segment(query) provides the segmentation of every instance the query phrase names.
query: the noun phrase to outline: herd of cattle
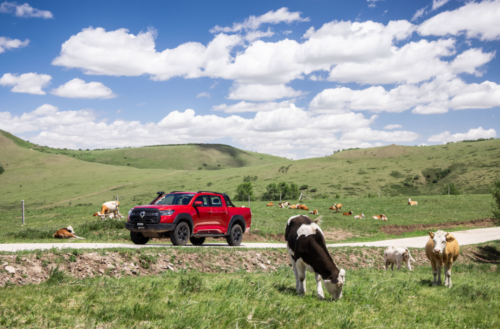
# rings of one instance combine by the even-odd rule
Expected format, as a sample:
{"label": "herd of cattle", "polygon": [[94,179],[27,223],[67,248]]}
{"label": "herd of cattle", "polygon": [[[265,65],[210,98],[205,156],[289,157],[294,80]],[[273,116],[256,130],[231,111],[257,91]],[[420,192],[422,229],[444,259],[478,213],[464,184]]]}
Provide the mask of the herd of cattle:
{"label": "herd of cattle", "polygon": [[[278,204],[279,208],[283,208],[305,210],[310,210],[307,206],[303,204],[292,204],[288,202],[281,202]],[[388,221],[388,217],[383,214],[379,214],[381,215],[375,215],[371,218],[384,221]],[[328,209],[333,210],[338,213],[342,208],[342,204],[338,203],[340,204],[335,204]],[[413,201],[410,199],[408,199],[408,205],[413,206],[419,205],[417,201]],[[346,212],[341,213],[345,216],[350,216],[354,214],[353,210]],[[357,219],[362,219],[366,216],[362,213],[359,215],[355,215],[354,218]],[[318,209],[309,212],[309,214],[319,215]],[[275,206],[271,200],[266,206],[271,207]]]}
{"label": "herd of cattle", "polygon": [[[311,220],[307,215],[297,215],[289,218],[286,225],[285,234],[287,249],[296,281],[296,290],[299,295],[303,295],[306,291],[306,269],[314,273],[317,285],[317,297],[323,300],[324,296],[321,282],[323,282],[327,290],[331,294],[333,299],[341,299],[346,277],[346,271],[337,267],[327,248],[323,232],[319,226],[320,219]],[[434,278],[432,286],[441,285],[441,270],[444,266],[445,280],[445,286],[452,287],[451,274],[451,267],[458,257],[460,250],[459,244],[452,234],[439,230],[435,232],[429,232],[430,237],[425,247],[425,253],[431,264]],[[412,271],[410,261],[414,261],[408,248],[402,247],[389,247],[384,251],[385,270],[390,266],[393,271],[395,263],[398,271],[404,262],[408,270]],[[108,201],[103,204],[100,212],[96,212],[93,216],[100,216],[102,220],[108,219],[124,218],[119,212],[119,201]],[[59,230],[54,234],[54,238],[66,238],[85,239],[75,235],[74,229],[69,226]],[[291,209],[310,210],[307,206],[300,204],[293,205],[288,202],[281,202],[278,207]],[[336,204],[328,209],[339,212],[343,204]],[[386,216],[382,214],[371,218],[376,219],[387,220]],[[408,206],[419,205],[416,201],[409,199]],[[317,215],[319,210],[315,210],[308,213]],[[365,218],[364,214],[354,216],[356,218]],[[350,211],[342,214],[349,216],[354,213]],[[272,201],[266,206],[273,206]]]}
{"label": "herd of cattle", "polygon": [[[289,218],[286,226],[285,237],[287,244],[287,249],[296,281],[296,290],[299,295],[303,295],[306,290],[305,280],[306,270],[314,273],[317,285],[317,297],[323,300],[324,296],[321,280],[333,299],[341,299],[342,291],[346,278],[346,273],[344,269],[339,269],[328,251],[323,233],[319,225],[319,219],[311,220],[308,216],[298,215]],[[429,232],[430,237],[425,247],[426,255],[432,266],[434,278],[433,286],[441,285],[441,270],[444,266],[445,280],[445,286],[451,288],[452,284],[451,277],[451,267],[458,257],[460,251],[459,244],[452,234],[439,230],[435,232]],[[384,253],[385,269],[387,270],[390,264],[393,271],[395,263],[399,271],[403,262],[411,272],[410,260],[414,261],[408,248],[402,247],[388,247]]]}

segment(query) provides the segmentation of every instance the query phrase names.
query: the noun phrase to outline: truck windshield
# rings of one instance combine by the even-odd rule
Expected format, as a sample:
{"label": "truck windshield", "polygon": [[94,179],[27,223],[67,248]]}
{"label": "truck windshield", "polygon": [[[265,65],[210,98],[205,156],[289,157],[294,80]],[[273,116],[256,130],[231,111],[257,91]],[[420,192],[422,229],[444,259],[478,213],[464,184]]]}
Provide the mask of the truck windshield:
{"label": "truck windshield", "polygon": [[155,205],[188,205],[195,194],[166,194],[156,201]]}

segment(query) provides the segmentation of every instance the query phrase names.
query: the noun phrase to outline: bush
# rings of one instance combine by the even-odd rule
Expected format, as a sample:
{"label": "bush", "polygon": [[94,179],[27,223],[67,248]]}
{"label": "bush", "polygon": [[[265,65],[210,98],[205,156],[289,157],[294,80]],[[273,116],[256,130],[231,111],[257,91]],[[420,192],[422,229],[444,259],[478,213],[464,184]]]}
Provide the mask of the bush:
{"label": "bush", "polygon": [[303,190],[308,189],[308,185],[306,184],[304,184],[300,186],[299,190]]}
{"label": "bush", "polygon": [[335,196],[336,199],[340,199],[341,195],[340,197],[340,193],[336,193]]}
{"label": "bush", "polygon": [[451,183],[451,184],[443,186],[442,193],[442,195],[447,195],[448,193],[448,189],[449,187],[449,191],[450,195],[459,195],[460,193],[458,189],[457,188],[454,183]]}
{"label": "bush", "polygon": [[258,176],[253,176],[247,175],[249,176],[244,176],[244,177],[243,181],[245,182],[256,181],[258,178]]}
{"label": "bush", "polygon": [[212,182],[208,182],[207,185],[207,186],[211,186],[212,184]]}
{"label": "bush", "polygon": [[253,192],[253,188],[251,183],[250,182],[246,182],[239,185],[238,185],[237,189],[237,193],[233,199],[236,201],[246,201],[248,200],[248,196],[250,196],[250,200],[254,201],[255,199]]}
{"label": "bush", "polygon": [[493,210],[493,212],[494,216],[498,219],[500,219],[500,180],[496,180],[494,183],[492,193],[495,200],[496,205],[496,209]]}
{"label": "bush", "polygon": [[270,183],[266,188],[266,192],[262,195],[261,200],[266,201],[275,201],[280,200],[280,192],[281,194],[281,200],[290,200],[298,198],[300,194],[297,184],[292,183],[289,185],[285,182],[281,182],[278,184],[274,183]]}
{"label": "bush", "polygon": [[311,187],[310,192],[313,192],[311,193],[317,192],[317,188],[312,188]]}
{"label": "bush", "polygon": [[395,178],[401,178],[403,177],[403,173],[402,175],[399,171],[392,171],[389,175]]}
{"label": "bush", "polygon": [[0,165],[0,174],[1,174],[5,171],[3,167]]}

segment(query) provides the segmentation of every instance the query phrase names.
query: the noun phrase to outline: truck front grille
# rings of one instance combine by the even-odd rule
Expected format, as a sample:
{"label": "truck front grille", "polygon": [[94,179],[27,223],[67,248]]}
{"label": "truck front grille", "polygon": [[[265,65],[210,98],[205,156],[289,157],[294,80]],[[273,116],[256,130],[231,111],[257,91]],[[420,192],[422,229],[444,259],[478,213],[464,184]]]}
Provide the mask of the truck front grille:
{"label": "truck front grille", "polygon": [[155,209],[143,208],[137,208],[139,209],[134,209],[130,215],[130,222],[156,223],[159,223],[161,218],[160,216],[160,212],[159,211]]}

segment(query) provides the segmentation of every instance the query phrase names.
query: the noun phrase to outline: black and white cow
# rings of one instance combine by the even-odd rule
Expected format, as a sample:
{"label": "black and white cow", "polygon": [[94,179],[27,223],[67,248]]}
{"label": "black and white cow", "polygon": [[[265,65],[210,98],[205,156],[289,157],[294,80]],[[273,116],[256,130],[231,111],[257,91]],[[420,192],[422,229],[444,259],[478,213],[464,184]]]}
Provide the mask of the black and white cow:
{"label": "black and white cow", "polygon": [[300,215],[289,218],[286,228],[285,236],[287,243],[287,247],[296,281],[296,289],[299,295],[305,294],[306,286],[305,278],[307,269],[314,273],[317,284],[317,294],[318,298],[323,299],[324,295],[321,283],[322,279],[328,292],[332,295],[333,299],[340,299],[342,296],[342,289],[345,282],[345,270],[337,267],[327,249],[323,233],[321,229],[318,225],[319,219],[313,221],[307,216]]}

